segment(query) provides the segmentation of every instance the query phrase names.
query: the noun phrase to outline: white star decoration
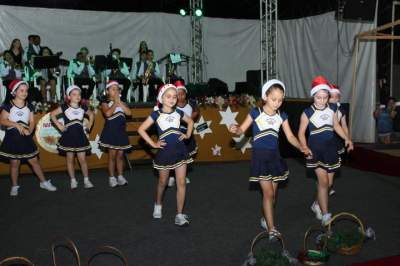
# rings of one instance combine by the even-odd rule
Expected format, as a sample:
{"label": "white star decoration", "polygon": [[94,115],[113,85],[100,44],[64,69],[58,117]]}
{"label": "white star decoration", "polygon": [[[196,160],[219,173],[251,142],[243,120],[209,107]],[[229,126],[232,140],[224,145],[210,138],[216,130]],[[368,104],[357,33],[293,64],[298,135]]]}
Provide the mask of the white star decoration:
{"label": "white star decoration", "polygon": [[103,153],[100,149],[98,144],[99,140],[99,135],[96,135],[96,136],[95,140],[91,141],[90,140],[91,150],[92,153],[97,155],[98,159],[100,159]]}
{"label": "white star decoration", "polygon": [[[210,133],[212,133],[212,131],[210,127],[211,122],[212,122],[211,120],[207,121],[205,121],[203,116],[201,116],[197,123],[194,124],[194,134],[199,135],[200,135],[201,139],[203,139],[205,134]],[[207,124],[207,128],[205,129],[200,130],[200,132],[197,131],[197,127],[200,125],[204,124],[205,123]]]}
{"label": "white star decoration", "polygon": [[226,110],[227,111],[219,111],[220,115],[221,115],[222,119],[220,123],[222,125],[226,125],[228,129],[230,125],[234,124],[238,124],[236,120],[235,119],[238,114],[238,112],[232,112],[229,106],[228,106]]}
{"label": "white star decoration", "polygon": [[213,155],[214,156],[221,156],[221,150],[222,148],[216,144],[215,145],[215,146],[211,148]]}
{"label": "white star decoration", "polygon": [[[245,153],[246,149],[251,149],[252,147],[251,142],[252,138],[249,138],[244,141],[244,143],[240,148],[240,149],[243,155]],[[238,143],[242,142],[243,143],[243,138],[244,140],[245,136],[243,133],[241,136],[233,138],[233,140],[237,143]]]}

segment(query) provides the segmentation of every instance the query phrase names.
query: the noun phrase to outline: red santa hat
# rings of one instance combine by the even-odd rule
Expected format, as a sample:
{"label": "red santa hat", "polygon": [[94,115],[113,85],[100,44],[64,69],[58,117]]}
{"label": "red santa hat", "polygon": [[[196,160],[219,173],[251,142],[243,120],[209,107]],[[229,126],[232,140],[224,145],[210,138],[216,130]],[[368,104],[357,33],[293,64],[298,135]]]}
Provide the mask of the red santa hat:
{"label": "red santa hat", "polygon": [[174,85],[175,85],[176,89],[178,90],[182,89],[183,90],[187,93],[187,89],[185,87],[184,83],[182,81],[178,80],[179,81],[176,81]]}
{"label": "red santa hat", "polygon": [[317,92],[321,90],[326,90],[329,94],[330,88],[329,82],[326,79],[325,77],[321,76],[316,76],[312,81],[312,83],[311,96],[315,96],[313,95],[317,93]]}
{"label": "red santa hat", "polygon": [[107,91],[110,87],[116,85],[119,89],[119,83],[117,81],[113,80],[109,80],[107,83],[106,88]]}
{"label": "red santa hat", "polygon": [[276,84],[280,85],[283,89],[285,95],[285,87],[284,83],[279,80],[275,79],[271,79],[264,84],[262,88],[261,96],[263,100],[266,100],[266,93],[272,86]]}
{"label": "red santa hat", "polygon": [[330,93],[334,93],[341,94],[341,91],[340,91],[338,86],[334,84],[330,84]]}
{"label": "red santa hat", "polygon": [[66,91],[66,94],[68,97],[73,90],[77,90],[81,91],[80,87],[79,87],[76,85],[72,85],[68,87]]}
{"label": "red santa hat", "polygon": [[158,110],[160,105],[162,104],[162,97],[163,95],[167,90],[172,88],[173,89],[177,90],[176,86],[173,84],[163,84],[159,89],[159,91],[157,97],[157,103],[155,107],[152,109],[157,110]]}
{"label": "red santa hat", "polygon": [[8,88],[11,94],[12,95],[14,96],[16,92],[16,90],[20,87],[18,86],[25,85],[29,87],[29,84],[25,81],[16,79],[14,80],[10,83]]}

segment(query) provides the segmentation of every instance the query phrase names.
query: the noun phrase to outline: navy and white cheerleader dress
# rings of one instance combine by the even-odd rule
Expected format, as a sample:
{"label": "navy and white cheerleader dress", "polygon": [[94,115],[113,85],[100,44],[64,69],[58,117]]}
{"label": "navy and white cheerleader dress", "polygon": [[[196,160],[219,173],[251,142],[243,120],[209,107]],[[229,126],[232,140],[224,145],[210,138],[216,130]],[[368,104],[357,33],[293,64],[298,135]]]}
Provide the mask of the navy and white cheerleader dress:
{"label": "navy and white cheerleader dress", "polygon": [[[346,150],[345,147],[345,143],[343,139],[335,132],[335,136],[337,145],[338,154],[340,155],[344,154]],[[347,116],[347,112],[345,108],[339,103],[337,103],[338,108],[337,111],[337,116],[339,124],[341,125],[342,118],[346,116]]]}
{"label": "navy and white cheerleader dress", "polygon": [[[23,160],[27,160],[33,158],[38,155],[39,152],[32,138],[32,135],[25,136],[20,134],[18,130],[14,127],[9,127],[4,131],[6,131],[5,136],[1,144],[0,149],[0,158],[8,160],[12,159]],[[19,107],[14,104],[12,100],[10,103],[4,105],[2,109],[10,114],[8,119],[13,122],[17,123],[28,129],[29,129],[29,123],[30,113],[34,110],[33,106],[29,104],[25,104],[23,107]]]}
{"label": "navy and white cheerleader dress", "polygon": [[268,181],[279,182],[287,179],[289,174],[288,168],[286,163],[280,156],[278,140],[280,127],[285,120],[287,120],[287,115],[283,112],[276,113],[275,115],[269,115],[260,108],[253,108],[250,113],[250,115],[253,120],[252,127],[253,137],[251,167],[250,182]]}
{"label": "navy and white cheerleader dress", "polygon": [[304,110],[305,115],[308,117],[309,121],[308,129],[310,134],[308,140],[309,147],[312,152],[312,159],[307,159],[306,167],[312,169],[321,168],[329,172],[335,172],[340,168],[341,160],[338,151],[336,139],[333,126],[333,118],[336,114],[337,110],[337,104],[329,104],[323,109],[318,109],[313,105],[312,105]]}
{"label": "navy and white cheerleader dress", "polygon": [[164,140],[166,144],[163,148],[159,149],[155,158],[153,162],[153,168],[160,170],[169,169],[169,170],[177,168],[185,164],[193,162],[193,159],[189,155],[187,148],[184,142],[179,139],[181,135],[180,127],[182,118],[185,114],[180,110],[177,109],[170,113],[165,113],[161,111],[163,110],[153,111],[150,116],[156,124],[158,135],[160,140]]}
{"label": "navy and white cheerleader dress", "polygon": [[[198,147],[196,143],[193,133],[189,139],[185,139],[184,142],[186,146],[189,156],[193,157],[196,153],[197,155]],[[184,107],[181,107],[177,106],[177,109],[182,111],[187,117],[192,118],[193,108],[190,104],[187,103]],[[187,126],[185,122],[183,121],[181,121],[180,130],[182,133],[186,134],[187,132]]]}
{"label": "navy and white cheerleader dress", "polygon": [[88,110],[86,106],[83,106],[75,108],[66,104],[61,105],[62,112],[62,116],[64,121],[65,131],[61,133],[61,136],[58,142],[57,147],[60,155],[64,155],[68,152],[86,152],[87,155],[90,155],[91,151],[91,147],[84,130],[83,122],[84,120],[84,116],[87,111]]}
{"label": "navy and white cheerleader dress", "polygon": [[[99,142],[99,146],[104,149],[113,149],[120,150],[129,151],[133,148],[129,142],[129,138],[126,129],[126,119],[125,114],[122,109],[119,105],[114,111],[113,115],[107,118],[105,118],[105,122],[104,127],[101,134]],[[111,107],[113,103],[111,100],[108,104]]]}

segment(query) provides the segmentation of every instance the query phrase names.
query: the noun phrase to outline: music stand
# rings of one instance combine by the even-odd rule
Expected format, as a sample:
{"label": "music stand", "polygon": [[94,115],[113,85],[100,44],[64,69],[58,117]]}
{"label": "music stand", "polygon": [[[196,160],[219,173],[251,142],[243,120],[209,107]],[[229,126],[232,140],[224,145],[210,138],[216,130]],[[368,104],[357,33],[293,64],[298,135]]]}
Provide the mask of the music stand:
{"label": "music stand", "polygon": [[132,58],[120,57],[120,61],[124,62],[128,67],[129,71],[131,71],[133,60]]}
{"label": "music stand", "polygon": [[60,62],[59,56],[35,56],[33,59],[33,64],[35,69],[46,69],[55,68],[59,66]]}
{"label": "music stand", "polygon": [[95,58],[95,68],[96,72],[100,72],[100,71],[105,69],[106,65],[107,58],[105,57],[107,56],[101,55],[96,55]]}

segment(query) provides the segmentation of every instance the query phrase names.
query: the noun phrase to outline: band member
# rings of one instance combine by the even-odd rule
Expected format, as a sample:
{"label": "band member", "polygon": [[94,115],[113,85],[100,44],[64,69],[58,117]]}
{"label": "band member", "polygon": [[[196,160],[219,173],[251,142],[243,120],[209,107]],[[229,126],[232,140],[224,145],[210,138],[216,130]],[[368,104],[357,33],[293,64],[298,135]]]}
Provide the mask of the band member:
{"label": "band member", "polygon": [[[38,81],[43,99],[47,102],[55,102],[54,98],[56,93],[57,75],[59,74],[60,70],[57,68],[43,68],[45,69],[40,69],[41,74],[38,78]],[[40,56],[46,57],[47,56],[53,56],[53,52],[47,47],[42,47],[40,54]]]}
{"label": "band member", "polygon": [[88,56],[88,50],[84,46],[77,54],[75,59],[70,61],[67,72],[68,80],[82,89],[82,99],[89,99],[92,95],[95,84],[95,71],[93,66],[94,62],[93,58]]}
{"label": "band member", "polygon": [[157,89],[162,82],[160,78],[160,71],[158,63],[154,61],[154,54],[152,50],[148,50],[146,55],[147,59],[146,62],[142,62],[141,66],[138,72],[138,76],[140,77],[141,81],[141,85],[143,89],[143,101],[147,103],[147,100],[155,100]]}
{"label": "band member", "polygon": [[129,79],[129,73],[130,75],[129,69],[126,63],[121,60],[121,50],[117,48],[116,48],[111,51],[111,59],[109,63],[108,69],[106,69],[105,74],[108,78],[108,80],[113,80],[118,82],[118,83],[123,85],[123,88],[121,94],[121,99],[126,100],[126,96],[131,83]]}
{"label": "band member", "polygon": [[[8,87],[11,82],[16,79],[21,79],[22,77],[22,71],[21,66],[16,63],[14,59],[13,55],[11,51],[8,50],[3,53],[3,59],[0,60],[0,76],[2,80],[4,86]],[[11,98],[11,94],[7,89],[7,92],[5,102],[8,103]]]}
{"label": "band member", "polygon": [[29,44],[27,48],[26,46],[24,57],[24,61],[26,62],[30,60],[32,56],[39,56],[41,52],[41,39],[39,35],[29,35],[28,38]]}

